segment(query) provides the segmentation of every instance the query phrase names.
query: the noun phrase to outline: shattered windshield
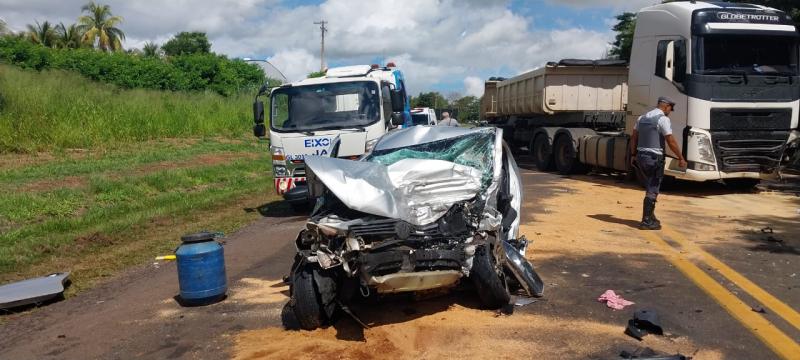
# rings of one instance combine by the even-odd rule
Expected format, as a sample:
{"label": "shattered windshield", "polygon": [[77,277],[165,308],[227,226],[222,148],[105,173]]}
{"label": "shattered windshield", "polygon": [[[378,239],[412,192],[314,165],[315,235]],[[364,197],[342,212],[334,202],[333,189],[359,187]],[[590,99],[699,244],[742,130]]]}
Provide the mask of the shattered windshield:
{"label": "shattered windshield", "polygon": [[793,36],[776,36],[728,34],[724,35],[709,35],[698,37],[696,41],[694,68],[699,74],[715,74],[782,75],[796,76],[798,72],[798,45],[797,38]]}
{"label": "shattered windshield", "polygon": [[485,188],[490,183],[493,175],[493,157],[495,136],[493,132],[487,131],[482,131],[461,136],[399,148],[375,151],[367,157],[366,161],[389,165],[404,159],[431,159],[448,161],[461,165],[468,166],[478,169],[482,174],[481,182]]}
{"label": "shattered windshield", "polygon": [[380,99],[377,83],[370,81],[355,81],[351,82],[299,86],[275,89],[272,95],[272,104],[271,127],[278,131],[301,131],[350,128],[364,127],[374,123],[380,119]]}

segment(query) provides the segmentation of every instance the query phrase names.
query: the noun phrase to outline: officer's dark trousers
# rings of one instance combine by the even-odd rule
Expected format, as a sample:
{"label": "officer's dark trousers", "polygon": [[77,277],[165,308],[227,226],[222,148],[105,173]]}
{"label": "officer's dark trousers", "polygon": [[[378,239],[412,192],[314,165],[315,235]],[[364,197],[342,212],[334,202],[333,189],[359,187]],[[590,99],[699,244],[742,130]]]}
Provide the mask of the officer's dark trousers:
{"label": "officer's dark trousers", "polygon": [[639,151],[637,154],[637,161],[639,167],[646,179],[645,183],[646,191],[646,197],[656,201],[660,187],[664,174],[664,156],[653,153],[644,151]]}

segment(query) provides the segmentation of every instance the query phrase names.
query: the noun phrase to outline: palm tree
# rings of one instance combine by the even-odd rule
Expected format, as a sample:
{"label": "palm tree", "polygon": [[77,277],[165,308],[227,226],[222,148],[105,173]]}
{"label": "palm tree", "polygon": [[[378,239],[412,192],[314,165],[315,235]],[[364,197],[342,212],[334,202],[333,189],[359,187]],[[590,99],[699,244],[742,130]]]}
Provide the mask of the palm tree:
{"label": "palm tree", "polygon": [[83,33],[82,42],[91,46],[95,45],[103,51],[116,51],[122,49],[121,41],[125,39],[124,33],[116,26],[124,20],[119,16],[113,16],[108,5],[99,5],[92,1],[81,7],[81,11],[89,14],[78,17],[78,30]]}
{"label": "palm tree", "polygon": [[152,42],[146,42],[142,48],[143,54],[146,57],[159,57],[159,45],[156,44]]}
{"label": "palm tree", "polygon": [[57,36],[56,43],[57,46],[63,48],[70,48],[75,49],[80,48],[82,44],[81,40],[83,35],[78,29],[78,27],[76,24],[72,24],[67,27],[62,23],[61,23],[55,27],[56,35]]}
{"label": "palm tree", "polygon": [[56,43],[57,36],[56,31],[52,24],[47,21],[45,21],[41,24],[37,21],[35,26],[30,24],[27,25],[28,31],[28,39],[34,43],[42,45],[46,47],[53,47]]}

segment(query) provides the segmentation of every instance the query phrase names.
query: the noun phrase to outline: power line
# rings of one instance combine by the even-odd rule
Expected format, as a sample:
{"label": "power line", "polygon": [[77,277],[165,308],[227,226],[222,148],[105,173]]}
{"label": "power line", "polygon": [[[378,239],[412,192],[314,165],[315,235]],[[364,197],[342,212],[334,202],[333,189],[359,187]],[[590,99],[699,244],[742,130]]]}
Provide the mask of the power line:
{"label": "power line", "polygon": [[326,26],[328,22],[323,19],[324,20],[322,20],[318,22],[314,22],[314,24],[319,25],[320,25],[321,37],[320,63],[320,71],[324,71],[325,67],[324,55],[325,49],[325,34],[328,30]]}

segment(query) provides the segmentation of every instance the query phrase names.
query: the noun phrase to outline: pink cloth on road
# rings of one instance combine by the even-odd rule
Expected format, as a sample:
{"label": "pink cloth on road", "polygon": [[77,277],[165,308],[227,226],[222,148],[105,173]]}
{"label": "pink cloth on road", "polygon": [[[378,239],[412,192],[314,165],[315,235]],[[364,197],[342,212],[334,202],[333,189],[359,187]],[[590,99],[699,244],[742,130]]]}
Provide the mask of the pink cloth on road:
{"label": "pink cloth on road", "polygon": [[634,304],[633,302],[626,300],[620,296],[616,294],[613,290],[606,290],[597,300],[600,302],[605,302],[608,307],[617,310],[622,310],[626,306]]}

